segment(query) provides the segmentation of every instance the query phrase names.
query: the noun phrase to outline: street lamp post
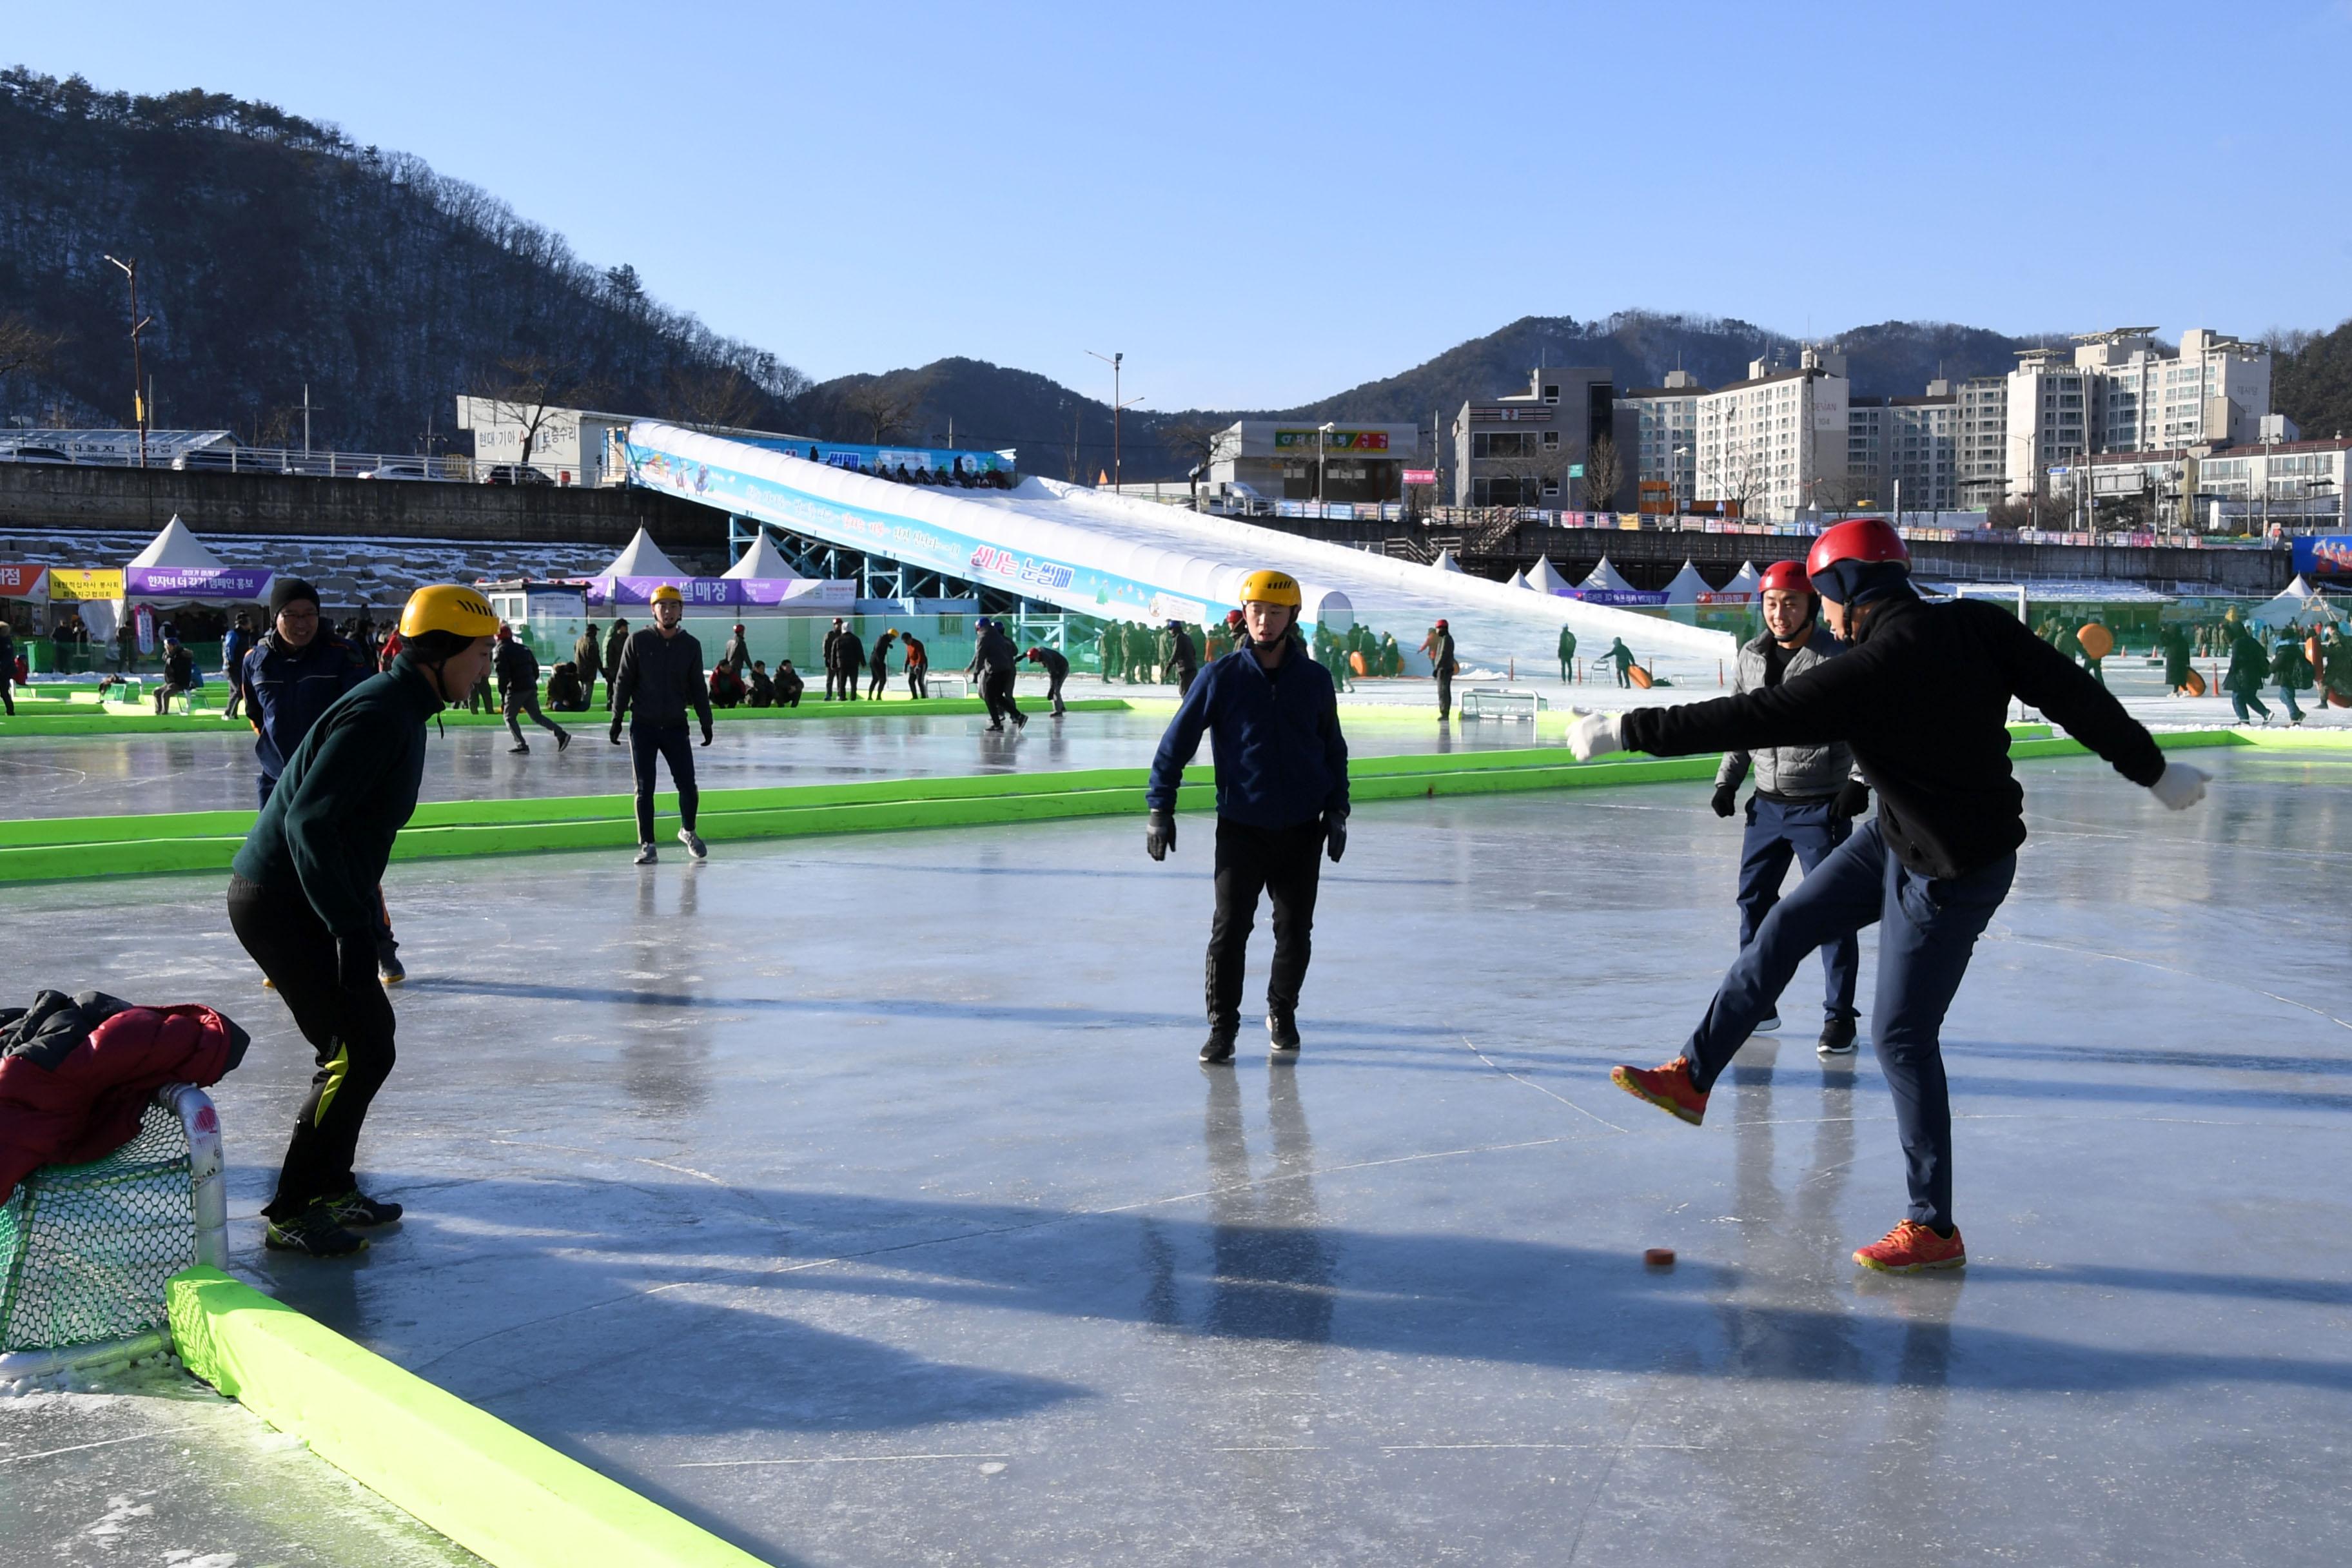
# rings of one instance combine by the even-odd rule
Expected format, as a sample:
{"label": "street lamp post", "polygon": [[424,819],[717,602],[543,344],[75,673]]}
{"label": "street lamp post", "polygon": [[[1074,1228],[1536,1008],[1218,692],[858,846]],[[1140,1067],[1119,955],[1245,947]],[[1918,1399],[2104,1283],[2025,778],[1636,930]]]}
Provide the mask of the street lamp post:
{"label": "street lamp post", "polygon": [[1318,507],[1328,507],[1327,437],[1335,430],[1335,424],[1328,421],[1318,426],[1318,459],[1317,500]]}
{"label": "street lamp post", "polygon": [[1115,491],[1119,489],[1122,482],[1120,418],[1124,407],[1143,402],[1143,398],[1122,401],[1120,395],[1120,380],[1124,351],[1107,355],[1092,351],[1086,351],[1092,356],[1111,365],[1114,372],[1114,395],[1112,405],[1114,419],[1114,459],[1112,467],[1112,476]]}
{"label": "street lamp post", "polygon": [[1682,464],[1680,459],[1692,450],[1687,447],[1676,447],[1672,449],[1672,471],[1670,479],[1670,500],[1674,507],[1678,522],[1682,514]]}
{"label": "street lamp post", "polygon": [[147,437],[148,423],[141,352],[141,333],[150,319],[140,316],[137,288],[137,258],[125,262],[108,255],[104,258],[124,272],[129,282],[131,333],[134,364],[134,413],[139,437],[139,467],[147,467]]}

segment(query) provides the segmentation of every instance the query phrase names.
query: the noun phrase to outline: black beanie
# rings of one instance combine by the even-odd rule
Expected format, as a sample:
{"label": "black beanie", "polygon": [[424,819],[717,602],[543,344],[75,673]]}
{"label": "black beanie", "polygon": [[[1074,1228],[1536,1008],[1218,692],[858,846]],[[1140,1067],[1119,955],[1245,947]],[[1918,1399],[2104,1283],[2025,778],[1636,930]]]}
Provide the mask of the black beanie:
{"label": "black beanie", "polygon": [[302,579],[288,576],[277,578],[272,586],[269,603],[270,614],[273,619],[295,600],[309,600],[316,609],[320,604],[320,596],[313,586]]}

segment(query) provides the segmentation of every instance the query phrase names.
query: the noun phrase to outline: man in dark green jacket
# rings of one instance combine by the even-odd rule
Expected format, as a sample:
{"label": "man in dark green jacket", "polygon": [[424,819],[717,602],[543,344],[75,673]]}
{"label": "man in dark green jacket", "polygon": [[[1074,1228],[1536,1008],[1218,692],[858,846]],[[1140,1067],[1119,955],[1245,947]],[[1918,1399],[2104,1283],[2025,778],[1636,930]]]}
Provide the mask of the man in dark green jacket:
{"label": "man in dark green jacket", "polygon": [[345,1255],[367,1245],[351,1228],[397,1220],[401,1206],[362,1195],[353,1171],[358,1136],[368,1108],[394,1065],[394,1015],[377,974],[378,889],[396,835],[415,808],[425,759],[426,721],[479,680],[488,668],[498,618],[476,590],[444,584],[417,590],[401,617],[404,647],[387,670],[364,681],[328,708],[296,748],[234,862],[226,909],[236,936],[281,996],[319,1063],[265,1215],[268,1247],[318,1256]]}
{"label": "man in dark green jacket", "polygon": [[1567,683],[1570,678],[1578,641],[1572,631],[1564,625],[1559,635],[1558,648],[1561,683]]}

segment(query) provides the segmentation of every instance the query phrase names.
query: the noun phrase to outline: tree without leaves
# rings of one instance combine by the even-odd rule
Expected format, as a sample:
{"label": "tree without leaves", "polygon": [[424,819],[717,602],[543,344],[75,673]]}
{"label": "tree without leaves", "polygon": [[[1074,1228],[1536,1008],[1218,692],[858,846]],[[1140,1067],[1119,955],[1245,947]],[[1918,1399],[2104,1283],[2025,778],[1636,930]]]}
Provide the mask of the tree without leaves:
{"label": "tree without leaves", "polygon": [[766,408],[770,399],[736,366],[673,369],[667,377],[662,416],[675,423],[703,431],[748,427]]}
{"label": "tree without leaves", "polygon": [[1604,433],[1591,443],[1585,460],[1584,486],[1587,510],[1602,510],[1613,509],[1624,477],[1623,460],[1612,436]]}
{"label": "tree without leaves", "polygon": [[877,377],[847,390],[839,398],[839,406],[869,431],[871,445],[884,445],[908,427],[922,400],[919,389],[895,388]]}
{"label": "tree without leaves", "polygon": [[1239,434],[1229,423],[1178,418],[1161,426],[1157,432],[1161,447],[1187,471],[1194,510],[1199,510],[1199,479],[1212,467],[1238,454]]}
{"label": "tree without leaves", "polygon": [[530,467],[534,447],[548,420],[561,408],[578,405],[593,395],[593,384],[573,367],[540,353],[525,352],[505,355],[497,361],[492,375],[493,389],[488,395],[498,421],[520,427],[521,438],[518,466]]}
{"label": "tree without leaves", "polygon": [[21,314],[12,313],[0,317],[0,381],[21,371],[37,375],[48,369],[64,341],[63,334],[46,331]]}

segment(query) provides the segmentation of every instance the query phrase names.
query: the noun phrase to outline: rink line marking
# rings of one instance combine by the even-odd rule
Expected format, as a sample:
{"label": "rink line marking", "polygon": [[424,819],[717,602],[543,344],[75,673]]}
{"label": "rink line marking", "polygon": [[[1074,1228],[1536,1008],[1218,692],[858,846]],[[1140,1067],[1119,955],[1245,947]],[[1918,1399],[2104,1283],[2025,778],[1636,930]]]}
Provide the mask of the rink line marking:
{"label": "rink line marking", "polygon": [[1468,1037],[1463,1036],[1463,1043],[1484,1063],[1503,1076],[1549,1097],[1601,1124],[1621,1133],[1626,1133],[1631,1131],[1601,1117],[1571,1100],[1509,1069],[1501,1067],[1481,1051]]}
{"label": "rink line marking", "polygon": [[828,1464],[950,1460],[1007,1460],[1019,1457],[1010,1453],[924,1453],[863,1456],[826,1456],[813,1458],[759,1458],[713,1461],[683,1461],[673,1466],[677,1468],[824,1465]]}
{"label": "rink line marking", "polygon": [[2246,991],[2328,1020],[2340,1027],[2352,1031],[2352,1023],[2317,1006],[2224,976],[2209,974],[2127,955],[2045,940],[2019,936],[2011,929],[1997,936],[1995,940],[2079,956],[2089,956],[2134,966],[2143,967],[2190,980]]}
{"label": "rink line marking", "polygon": [[155,1439],[198,1431],[201,1427],[191,1426],[157,1432],[78,1444],[37,1453],[13,1456],[0,1459],[0,1465],[26,1462],[93,1448]]}

